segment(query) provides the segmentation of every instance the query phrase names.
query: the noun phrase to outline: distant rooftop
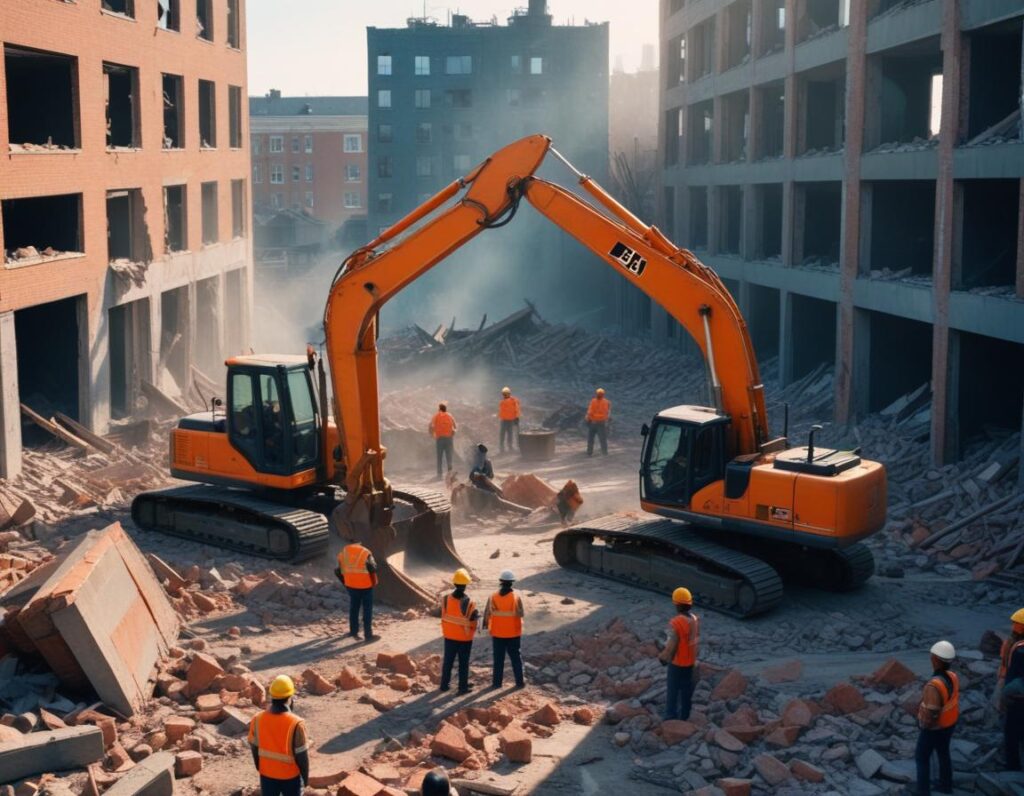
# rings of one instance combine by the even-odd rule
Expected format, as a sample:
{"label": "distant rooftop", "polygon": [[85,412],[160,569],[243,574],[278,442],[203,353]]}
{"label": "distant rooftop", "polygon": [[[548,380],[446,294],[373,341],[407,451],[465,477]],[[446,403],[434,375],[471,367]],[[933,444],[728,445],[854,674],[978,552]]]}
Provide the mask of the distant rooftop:
{"label": "distant rooftop", "polygon": [[283,97],[278,90],[272,89],[268,95],[261,97],[249,97],[250,117],[262,116],[368,116],[368,98],[356,96]]}
{"label": "distant rooftop", "polygon": [[[501,26],[496,15],[487,20],[475,20],[463,13],[450,13],[447,25],[433,17],[408,17],[407,28],[415,30],[432,29],[457,30],[466,30],[478,28],[492,28]],[[506,19],[509,27],[545,27],[553,25],[553,17],[548,11],[547,0],[529,0],[528,6],[514,8]],[[584,19],[583,26],[606,24]]]}

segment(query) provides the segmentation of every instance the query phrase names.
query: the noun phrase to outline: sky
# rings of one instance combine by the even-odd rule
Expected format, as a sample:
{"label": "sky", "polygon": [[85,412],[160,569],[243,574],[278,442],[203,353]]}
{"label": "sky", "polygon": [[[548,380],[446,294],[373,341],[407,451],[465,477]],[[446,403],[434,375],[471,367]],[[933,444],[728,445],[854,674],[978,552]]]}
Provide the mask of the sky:
{"label": "sky", "polygon": [[[424,15],[424,0],[247,0],[249,94],[257,97],[276,87],[286,95],[366,95],[366,27],[404,27],[407,17]],[[549,10],[557,24],[589,21],[610,21],[610,67],[614,67],[620,55],[625,71],[634,71],[639,65],[643,43],[657,44],[658,0],[549,0]],[[496,15],[502,24],[514,7],[527,5],[527,0],[473,0],[459,4],[426,0],[426,15],[447,23],[448,11],[465,14],[481,22]]]}

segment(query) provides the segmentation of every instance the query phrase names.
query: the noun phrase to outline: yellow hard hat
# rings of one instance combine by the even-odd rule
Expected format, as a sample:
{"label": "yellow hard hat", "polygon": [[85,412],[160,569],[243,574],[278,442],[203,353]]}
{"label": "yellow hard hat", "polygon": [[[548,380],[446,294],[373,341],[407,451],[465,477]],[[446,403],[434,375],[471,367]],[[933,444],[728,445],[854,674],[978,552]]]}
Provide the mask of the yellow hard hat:
{"label": "yellow hard hat", "polygon": [[453,585],[469,585],[471,582],[471,578],[467,570],[463,568],[459,568],[454,574],[452,579]]}
{"label": "yellow hard hat", "polygon": [[599,395],[604,395],[605,393],[605,389],[600,387],[596,389],[596,394]]}
{"label": "yellow hard hat", "polygon": [[678,587],[673,591],[672,596],[673,603],[680,605],[693,605],[693,600],[691,592],[686,587]]}
{"label": "yellow hard hat", "polygon": [[510,387],[506,386],[501,389],[502,394],[509,395],[511,394],[511,390]]}
{"label": "yellow hard hat", "polygon": [[1024,608],[1021,608],[1014,613],[1011,617],[1011,622],[1024,625]]}
{"label": "yellow hard hat", "polygon": [[272,682],[269,689],[269,692],[272,699],[286,699],[292,697],[295,693],[295,686],[293,681],[288,675],[278,675]]}

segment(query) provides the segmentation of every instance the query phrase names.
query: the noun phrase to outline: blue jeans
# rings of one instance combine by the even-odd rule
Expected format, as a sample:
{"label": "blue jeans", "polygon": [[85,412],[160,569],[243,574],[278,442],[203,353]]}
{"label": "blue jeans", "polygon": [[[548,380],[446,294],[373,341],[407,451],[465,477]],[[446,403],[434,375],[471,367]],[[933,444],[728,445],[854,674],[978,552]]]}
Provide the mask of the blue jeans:
{"label": "blue jeans", "polygon": [[667,667],[667,680],[666,707],[664,715],[664,720],[688,720],[691,711],[692,697],[694,687],[693,666],[683,667],[670,663]]}
{"label": "blue jeans", "polygon": [[921,729],[915,751],[915,759],[917,770],[917,780],[916,784],[918,796],[931,796],[930,762],[933,752],[938,755],[939,773],[938,789],[942,792],[952,793],[952,766],[950,752],[950,745],[955,726],[942,729]]}
{"label": "blue jeans", "polygon": [[587,454],[592,456],[594,446],[595,436],[599,440],[601,448],[602,454],[607,454],[608,450],[607,445],[607,425],[606,421],[588,422],[588,431]]}
{"label": "blue jeans", "polygon": [[438,437],[436,440],[437,466],[437,474],[440,478],[442,474],[442,458],[445,458],[447,462],[447,470],[451,472],[453,465],[454,444],[453,437]]}
{"label": "blue jeans", "polygon": [[357,589],[346,587],[350,601],[349,618],[351,635],[357,635],[359,630],[359,618],[361,610],[365,636],[369,639],[372,634],[373,588],[363,589]]}
{"label": "blue jeans", "polygon": [[492,637],[493,663],[493,671],[492,684],[496,687],[501,687],[503,680],[505,657],[507,653],[510,660],[516,685],[520,686],[524,685],[523,667],[521,653],[521,637],[507,638],[498,638]]}
{"label": "blue jeans", "polygon": [[506,445],[506,438],[507,438],[509,450],[515,450],[516,446],[516,434],[518,430],[518,420],[501,420],[499,435],[500,451],[504,452]]}
{"label": "blue jeans", "polygon": [[292,779],[284,780],[268,777],[261,775],[260,780],[261,796],[301,796],[303,786],[301,777],[296,777]]}

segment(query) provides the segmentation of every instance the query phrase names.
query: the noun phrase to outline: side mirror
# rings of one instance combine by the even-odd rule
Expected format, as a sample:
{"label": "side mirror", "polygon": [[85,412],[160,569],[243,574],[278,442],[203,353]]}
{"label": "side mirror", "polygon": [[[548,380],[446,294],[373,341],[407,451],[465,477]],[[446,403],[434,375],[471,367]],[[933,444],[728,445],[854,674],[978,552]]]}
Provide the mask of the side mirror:
{"label": "side mirror", "polygon": [[641,427],[640,432],[641,436],[646,438],[650,432],[650,428],[645,422]]}

